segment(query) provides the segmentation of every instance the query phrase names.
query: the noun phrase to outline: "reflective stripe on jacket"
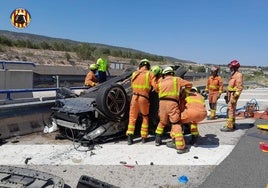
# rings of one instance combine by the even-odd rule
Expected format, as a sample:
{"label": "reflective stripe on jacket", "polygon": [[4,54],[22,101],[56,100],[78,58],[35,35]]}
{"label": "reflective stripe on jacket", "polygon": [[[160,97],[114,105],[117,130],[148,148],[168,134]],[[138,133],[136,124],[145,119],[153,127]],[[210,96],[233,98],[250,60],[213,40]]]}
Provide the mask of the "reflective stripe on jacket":
{"label": "reflective stripe on jacket", "polygon": [[206,89],[207,90],[215,91],[219,91],[221,94],[223,90],[223,82],[221,77],[219,76],[210,76],[207,82]]}
{"label": "reflective stripe on jacket", "polygon": [[108,67],[108,63],[107,60],[100,58],[98,59],[96,64],[98,65],[98,71],[106,72]]}
{"label": "reflective stripe on jacket", "polygon": [[93,71],[89,71],[87,75],[86,74],[85,83],[83,83],[87,86],[93,87],[94,86],[95,86],[98,81]]}
{"label": "reflective stripe on jacket", "polygon": [[190,92],[192,93],[186,94],[186,99],[185,97],[186,102],[186,106],[187,108],[192,105],[194,105],[196,108],[196,106],[200,106],[205,107],[205,101],[203,96],[198,93],[194,93]]}
{"label": "reflective stripe on jacket", "polygon": [[176,77],[169,75],[164,78],[159,79],[157,87],[158,94],[160,99],[163,98],[172,98],[177,100],[178,101],[179,101],[179,97],[180,93],[179,93],[182,87],[185,87],[186,90],[190,90],[192,86],[192,83],[179,77]]}
{"label": "reflective stripe on jacket", "polygon": [[141,96],[149,97],[149,93],[151,90],[152,84],[153,78],[154,80],[154,75],[144,67],[141,68],[141,69],[132,73],[131,85],[133,93],[143,95]]}
{"label": "reflective stripe on jacket", "polygon": [[[168,77],[164,79],[163,78],[162,82],[159,82],[159,97],[160,99],[166,97],[176,98],[180,96],[179,95],[178,85],[176,77]],[[172,84],[171,86],[170,81],[168,81],[166,80],[171,80],[172,78]]]}
{"label": "reflective stripe on jacket", "polygon": [[235,72],[234,72],[229,81],[227,89],[230,92],[235,92],[238,97],[241,93],[243,89],[243,77],[241,73],[237,71]]}
{"label": "reflective stripe on jacket", "polygon": [[[133,80],[132,84],[132,88],[135,89],[150,89],[149,78],[149,76],[150,72],[148,71],[144,72],[146,71],[142,72],[142,71],[137,72],[137,71],[133,73],[132,76],[132,80]],[[144,77],[143,73],[144,75],[145,73],[145,80],[144,78],[145,83],[139,82],[141,81],[137,82],[137,81],[135,82],[136,77],[139,76]]]}

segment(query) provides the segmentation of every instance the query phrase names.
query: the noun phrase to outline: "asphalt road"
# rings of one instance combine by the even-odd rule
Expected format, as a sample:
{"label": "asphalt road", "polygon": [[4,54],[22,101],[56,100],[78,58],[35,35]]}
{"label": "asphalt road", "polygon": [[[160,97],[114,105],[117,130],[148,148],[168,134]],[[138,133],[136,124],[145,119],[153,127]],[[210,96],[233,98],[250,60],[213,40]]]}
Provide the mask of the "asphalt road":
{"label": "asphalt road", "polygon": [[[82,175],[86,175],[119,187],[135,187],[139,188],[158,187],[164,188],[179,187],[202,187],[206,188],[215,187],[247,187],[245,188],[265,187],[268,182],[267,153],[262,153],[258,147],[258,142],[264,139],[247,135],[258,131],[254,125],[255,119],[239,117],[236,122],[238,123],[237,130],[233,132],[220,132],[220,128],[225,124],[225,119],[221,118],[212,121],[206,120],[200,123],[199,130],[201,137],[198,148],[190,147],[190,152],[179,156],[174,149],[167,148],[164,144],[159,147],[154,146],[154,138],[152,135],[149,142],[143,145],[138,137],[132,146],[127,145],[126,140],[121,140],[100,145],[96,145],[92,151],[85,147],[81,147],[68,140],[54,140],[56,132],[48,134],[39,133],[7,139],[7,143],[0,146],[0,165],[12,165],[39,170],[53,174],[63,178],[67,187],[76,187],[79,179]],[[239,100],[238,107],[242,107],[248,101],[253,98],[257,100],[261,110],[268,108],[268,89],[256,89],[254,90],[245,90]],[[188,177],[188,181],[185,185],[177,180],[182,176]],[[219,99],[219,106],[223,105],[223,99]],[[26,165],[25,158],[31,158]],[[217,113],[223,113],[223,109]]]}
{"label": "asphalt road", "polygon": [[[201,185],[200,188],[228,188],[232,187],[239,188],[267,188],[268,184],[268,154],[260,150],[259,146],[259,142],[264,142],[268,143],[268,131],[262,132],[254,126],[247,131],[245,135],[243,135],[234,149],[227,158],[214,169],[214,170]],[[257,134],[260,137],[256,137]],[[268,121],[265,122],[267,125]]]}

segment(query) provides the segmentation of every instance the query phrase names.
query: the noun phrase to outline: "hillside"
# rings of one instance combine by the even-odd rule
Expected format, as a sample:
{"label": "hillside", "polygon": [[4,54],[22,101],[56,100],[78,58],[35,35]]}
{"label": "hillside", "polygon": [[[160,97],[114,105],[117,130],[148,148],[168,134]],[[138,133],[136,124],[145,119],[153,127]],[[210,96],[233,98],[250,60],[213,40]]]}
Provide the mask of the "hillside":
{"label": "hillside", "polygon": [[64,51],[42,50],[38,49],[20,48],[16,47],[1,47],[0,56],[0,60],[15,61],[21,61],[32,62],[38,65],[52,65],[81,66],[86,68],[89,64],[93,63],[93,61],[87,60],[81,60],[81,59],[77,57],[76,53],[72,52],[68,52],[71,58],[67,60],[65,51]]}
{"label": "hillside", "polygon": [[[175,62],[184,63],[196,63],[190,61],[178,59],[171,57],[165,57],[158,55],[148,53],[133,49],[102,44],[80,42],[67,39],[62,39],[32,34],[15,32],[0,30],[0,35],[2,40],[0,40],[0,59],[5,60],[28,61],[33,62],[38,64],[53,65],[73,65],[86,66],[90,63],[94,62],[96,56],[106,53],[110,61],[122,61],[129,62],[133,59],[138,60],[143,57],[148,58],[153,61],[164,63],[171,63]],[[86,45],[89,49],[83,50],[82,54],[77,52],[82,45],[83,49]],[[86,50],[91,50],[90,55],[84,54]]]}
{"label": "hillside", "polygon": [[[138,50],[101,44],[79,42],[66,39],[53,38],[49,37],[31,34],[6,31],[0,30],[0,60],[32,62],[38,65],[47,65],[76,66],[80,66],[87,70],[89,64],[95,63],[97,57],[101,55],[107,56],[110,62],[119,62],[131,65],[137,65],[138,61],[143,58],[147,58],[151,60],[151,64],[157,64],[161,65],[166,64],[181,64],[189,68],[189,71],[194,72],[203,72],[212,65],[203,65],[190,61],[178,59],[171,57],[165,57],[144,52]],[[256,66],[244,66],[240,68],[244,75],[245,82],[252,81],[264,84],[267,84],[267,75],[268,67],[256,68]],[[228,67],[225,65],[220,67],[228,78]],[[204,79],[201,83],[205,83]]]}

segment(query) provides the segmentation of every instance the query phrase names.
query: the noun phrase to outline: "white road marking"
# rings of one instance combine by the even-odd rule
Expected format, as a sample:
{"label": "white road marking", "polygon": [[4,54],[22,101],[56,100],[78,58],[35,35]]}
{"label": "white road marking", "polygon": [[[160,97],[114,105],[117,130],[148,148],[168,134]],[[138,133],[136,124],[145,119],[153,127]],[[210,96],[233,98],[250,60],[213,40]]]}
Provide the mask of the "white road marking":
{"label": "white road marking", "polygon": [[[26,158],[31,158],[27,163],[31,165],[123,165],[119,162],[124,162],[128,165],[206,165],[218,165],[226,158],[233,149],[235,145],[201,145],[197,148],[193,147],[190,148],[190,152],[183,154],[177,154],[175,149],[169,148],[163,145],[158,147],[151,145],[135,144],[130,146],[119,144],[116,145],[112,144],[106,144],[95,147],[94,150],[86,152],[79,152],[75,150],[73,145],[11,145],[7,144],[0,147],[0,165],[25,165]],[[81,147],[78,149],[86,149]]]}

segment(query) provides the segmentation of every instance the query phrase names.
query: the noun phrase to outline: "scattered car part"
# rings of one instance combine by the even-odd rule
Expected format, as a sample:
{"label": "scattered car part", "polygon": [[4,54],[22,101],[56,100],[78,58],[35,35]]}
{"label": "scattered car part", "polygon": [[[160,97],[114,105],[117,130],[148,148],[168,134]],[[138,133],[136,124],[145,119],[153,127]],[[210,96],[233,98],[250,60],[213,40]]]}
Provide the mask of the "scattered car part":
{"label": "scattered car part", "polygon": [[79,180],[78,185],[77,183],[77,188],[90,188],[88,187],[93,188],[117,188],[116,186],[109,184],[105,182],[99,180],[92,177],[86,176],[87,175],[82,175]]}
{"label": "scattered car part", "polygon": [[48,173],[43,172],[27,168],[23,168],[11,166],[8,166],[0,165],[0,187],[11,188],[18,187],[33,188],[37,187],[48,188],[63,188],[65,184],[63,179],[61,178]]}
{"label": "scattered car part", "polygon": [[268,143],[262,142],[258,143],[260,144],[260,149],[264,152],[268,152]]}
{"label": "scattered car part", "polygon": [[246,103],[245,108],[244,117],[246,118],[250,118],[254,117],[254,112],[259,110],[259,106],[257,101],[255,100],[257,99],[252,99]]}

